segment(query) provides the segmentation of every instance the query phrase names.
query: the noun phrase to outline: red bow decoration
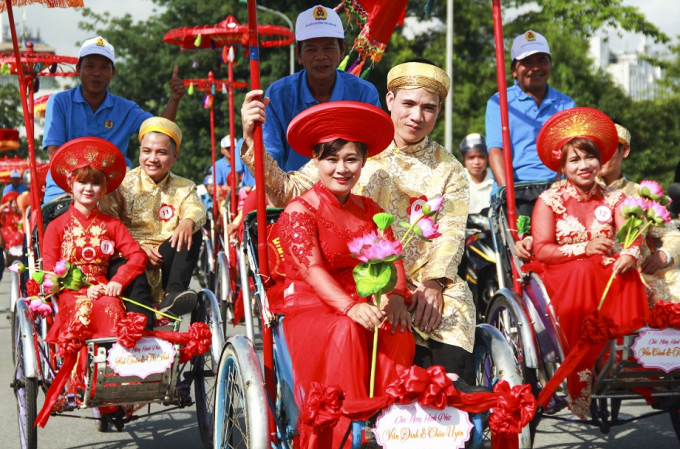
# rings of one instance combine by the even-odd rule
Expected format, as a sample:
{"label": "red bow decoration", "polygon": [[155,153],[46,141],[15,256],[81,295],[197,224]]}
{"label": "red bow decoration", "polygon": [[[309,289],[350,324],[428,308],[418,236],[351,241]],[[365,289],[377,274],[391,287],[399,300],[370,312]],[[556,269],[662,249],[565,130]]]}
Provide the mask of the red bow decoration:
{"label": "red bow decoration", "polygon": [[143,336],[147,321],[147,317],[140,313],[128,312],[126,317],[122,319],[117,323],[116,330],[117,342],[125,348],[133,348],[136,344]]}
{"label": "red bow decoration", "polygon": [[301,419],[304,424],[322,430],[334,427],[337,423],[342,415],[342,406],[345,396],[344,392],[337,386],[324,387],[320,384],[312,381],[310,390],[307,394],[304,405]]}
{"label": "red bow decoration", "polygon": [[75,320],[69,327],[67,332],[61,334],[58,338],[58,352],[61,357],[65,357],[69,355],[75,355],[84,345],[86,340],[92,337],[92,332],[87,329],[79,320]]}
{"label": "red bow decoration", "polygon": [[662,301],[657,302],[653,309],[651,310],[648,325],[651,327],[663,329],[666,328],[680,329],[680,303],[672,303],[661,300]]}
{"label": "red bow decoration", "polygon": [[185,359],[188,360],[198,355],[208,352],[211,344],[212,334],[206,323],[200,322],[191,323],[189,330],[189,336],[190,340],[185,347],[180,351],[181,355],[181,359]]}
{"label": "red bow decoration", "polygon": [[489,427],[492,432],[492,449],[514,449],[519,447],[519,435],[524,427],[530,422],[534,415],[536,410],[536,401],[532,393],[530,385],[518,385],[511,388],[507,382],[499,382],[493,387],[497,397],[496,406],[489,418]]}
{"label": "red bow decoration", "polygon": [[612,318],[596,309],[595,311],[585,317],[582,324],[580,341],[591,344],[599,344],[607,342],[616,334],[617,326]]}
{"label": "red bow decoration", "polygon": [[34,296],[38,296],[40,293],[40,286],[35,280],[31,278],[26,283],[26,287],[27,295],[30,297]]}
{"label": "red bow decoration", "polygon": [[450,378],[447,377],[443,367],[437,365],[431,367],[426,370],[417,366],[413,366],[407,370],[403,371],[397,380],[387,388],[387,395],[396,403],[409,403],[417,399],[421,405],[434,408],[441,410],[448,405],[450,397],[453,401],[460,393],[456,391]]}

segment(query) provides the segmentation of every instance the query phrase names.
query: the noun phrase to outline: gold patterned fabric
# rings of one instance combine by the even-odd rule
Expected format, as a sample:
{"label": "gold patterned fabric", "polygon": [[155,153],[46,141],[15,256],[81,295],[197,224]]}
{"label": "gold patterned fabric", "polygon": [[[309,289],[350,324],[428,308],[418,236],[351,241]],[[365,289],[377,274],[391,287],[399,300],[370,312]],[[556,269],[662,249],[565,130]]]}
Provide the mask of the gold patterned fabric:
{"label": "gold patterned fabric", "polygon": [[443,70],[431,64],[420,63],[416,62],[410,62],[397,65],[390,70],[387,77],[387,81],[388,91],[392,92],[396,89],[412,89],[423,88],[429,92],[438,94],[440,98],[440,102],[443,102],[447,97],[450,85],[450,79],[447,73]]}
{"label": "gold patterned fabric", "polygon": [[141,143],[143,136],[149,132],[158,132],[166,135],[174,141],[176,145],[176,151],[179,151],[180,145],[181,145],[182,135],[180,128],[172,121],[162,117],[152,117],[147,119],[141,124],[138,136],[139,142]]}
{"label": "gold patterned fabric", "polygon": [[[353,189],[353,193],[370,197],[384,209],[395,216],[397,222],[409,220],[406,210],[410,203],[410,198],[425,195],[429,198],[444,196],[444,201],[437,220],[442,236],[432,242],[414,241],[404,250],[404,265],[408,281],[412,288],[426,280],[445,278],[447,286],[444,290],[444,307],[441,325],[428,335],[416,335],[416,342],[425,346],[428,338],[460,347],[471,352],[474,344],[475,320],[475,309],[471,293],[466,283],[457,276],[457,269],[462,256],[469,199],[468,181],[462,165],[438,143],[427,138],[419,143],[398,149],[393,143],[383,152],[367,160],[359,180]],[[297,172],[284,172],[265,150],[266,193],[276,207],[285,207],[289,201],[310,189],[319,180],[318,171],[312,160]],[[254,173],[254,152],[252,148],[242,155],[243,163]],[[396,238],[401,238],[405,230],[400,227],[394,227]]]}
{"label": "gold patterned fabric", "polygon": [[[649,228],[648,235],[656,244],[658,248],[667,252],[673,260],[667,268],[657,271],[654,275],[642,274],[641,276],[648,289],[648,293],[651,307],[660,300],[675,302],[680,302],[680,269],[677,264],[680,260],[680,231],[671,223],[661,227],[653,226]],[[624,178],[612,182],[609,186],[620,190],[628,197],[638,196],[640,185]],[[642,260],[646,258],[651,254],[647,238],[642,245]]]}
{"label": "gold patterned fabric", "polygon": [[[120,187],[100,200],[100,210],[121,220],[135,240],[141,245],[156,249],[171,236],[181,220],[190,219],[194,222],[193,233],[197,232],[205,224],[206,218],[205,209],[196,192],[196,186],[192,181],[177,176],[170,172],[166,178],[157,184],[146,174],[142,167],[138,167],[128,172]],[[153,290],[153,299],[159,301],[163,298],[160,289],[160,269],[149,267],[146,271]]]}

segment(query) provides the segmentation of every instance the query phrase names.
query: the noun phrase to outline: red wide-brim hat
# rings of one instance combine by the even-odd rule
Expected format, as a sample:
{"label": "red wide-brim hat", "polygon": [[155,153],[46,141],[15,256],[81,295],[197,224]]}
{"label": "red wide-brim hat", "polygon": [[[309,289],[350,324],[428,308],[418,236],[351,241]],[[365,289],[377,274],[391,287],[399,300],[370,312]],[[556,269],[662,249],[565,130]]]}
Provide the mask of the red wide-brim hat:
{"label": "red wide-brim hat", "polygon": [[107,179],[107,193],[113,192],[122,182],[126,173],[126,166],[124,157],[120,150],[112,143],[104,139],[93,137],[83,137],[66,142],[56,151],[51,160],[50,171],[55,182],[59,187],[68,192],[72,191],[67,183],[75,169],[87,166],[91,166],[104,172]]}
{"label": "red wide-brim hat", "polygon": [[559,171],[562,152],[562,147],[573,138],[580,137],[593,141],[599,148],[603,165],[610,160],[616,152],[618,144],[618,134],[614,122],[604,113],[596,109],[585,107],[577,107],[558,112],[545,122],[540,131],[537,138],[537,152],[542,162],[553,171]]}
{"label": "red wide-brim hat", "polygon": [[312,159],[314,147],[318,144],[341,139],[352,142],[363,142],[367,147],[367,156],[371,157],[381,152],[387,148],[394,138],[394,126],[390,116],[380,108],[366,103],[350,101],[335,101],[319,104],[307,109],[299,114],[293,119],[288,127],[287,136],[288,142],[292,149],[304,156]]}
{"label": "red wide-brim hat", "polygon": [[1,199],[0,200],[0,204],[5,204],[11,201],[11,200],[16,199],[19,197],[19,193],[15,191],[11,191],[3,195]]}

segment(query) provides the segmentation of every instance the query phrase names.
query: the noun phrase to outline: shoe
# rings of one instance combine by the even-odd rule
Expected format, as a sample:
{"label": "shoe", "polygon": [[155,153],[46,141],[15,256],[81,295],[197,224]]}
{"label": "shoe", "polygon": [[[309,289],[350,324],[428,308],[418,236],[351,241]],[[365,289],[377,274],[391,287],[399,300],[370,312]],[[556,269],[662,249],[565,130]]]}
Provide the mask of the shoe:
{"label": "shoe", "polygon": [[453,381],[453,385],[455,389],[463,393],[469,394],[474,393],[488,392],[487,393],[493,392],[492,389],[482,386],[476,385],[472,386],[466,383],[460,376],[457,380]]}
{"label": "shoe", "polygon": [[198,301],[198,297],[196,292],[192,290],[187,290],[180,292],[169,292],[162,302],[159,311],[172,314],[178,317],[191,312],[196,306]]}

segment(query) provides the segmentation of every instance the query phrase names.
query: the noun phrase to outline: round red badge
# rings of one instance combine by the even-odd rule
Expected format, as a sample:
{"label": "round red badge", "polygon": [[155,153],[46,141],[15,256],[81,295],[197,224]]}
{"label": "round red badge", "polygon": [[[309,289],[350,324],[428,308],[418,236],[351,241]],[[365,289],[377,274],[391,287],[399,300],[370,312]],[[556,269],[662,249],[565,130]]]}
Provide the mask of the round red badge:
{"label": "round red badge", "polygon": [[612,221],[612,213],[610,208],[606,206],[603,205],[596,208],[595,213],[595,217],[599,222],[604,223],[608,223]]}
{"label": "round red badge", "polygon": [[84,247],[82,251],[82,256],[86,261],[90,261],[94,259],[96,255],[96,252],[94,248],[90,247]]}
{"label": "round red badge", "polygon": [[114,252],[115,247],[113,243],[114,242],[112,242],[108,240],[104,240],[101,244],[101,249],[104,254],[108,255],[112,255]]}
{"label": "round red badge", "polygon": [[175,215],[175,211],[174,206],[165,204],[163,204],[159,209],[158,213],[159,215],[159,219],[167,222],[168,221],[172,219]]}

